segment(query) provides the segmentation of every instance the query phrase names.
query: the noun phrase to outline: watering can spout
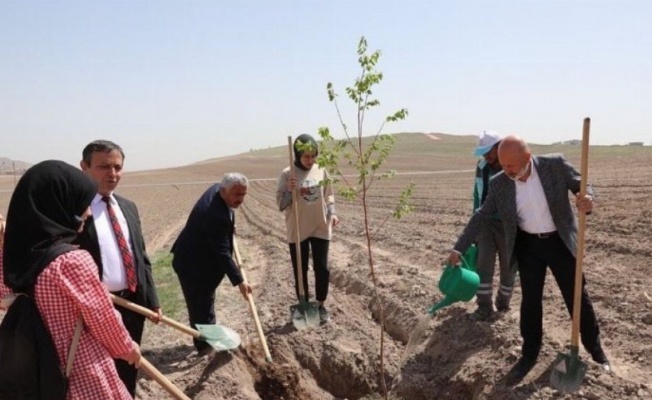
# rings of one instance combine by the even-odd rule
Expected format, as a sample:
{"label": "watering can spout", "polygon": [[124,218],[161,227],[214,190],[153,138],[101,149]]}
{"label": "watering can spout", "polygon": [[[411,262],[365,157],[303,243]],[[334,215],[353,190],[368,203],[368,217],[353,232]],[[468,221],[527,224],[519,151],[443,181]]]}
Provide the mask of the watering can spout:
{"label": "watering can spout", "polygon": [[446,297],[437,303],[434,304],[430,306],[427,312],[428,314],[433,315],[440,309],[452,304],[456,302],[457,300],[449,296],[446,296]]}
{"label": "watering can spout", "polygon": [[459,267],[447,265],[443,272],[438,285],[445,298],[439,302],[431,305],[427,312],[433,316],[437,310],[459,301],[469,301],[474,297],[478,288],[480,280],[479,275],[475,272],[464,267]]}

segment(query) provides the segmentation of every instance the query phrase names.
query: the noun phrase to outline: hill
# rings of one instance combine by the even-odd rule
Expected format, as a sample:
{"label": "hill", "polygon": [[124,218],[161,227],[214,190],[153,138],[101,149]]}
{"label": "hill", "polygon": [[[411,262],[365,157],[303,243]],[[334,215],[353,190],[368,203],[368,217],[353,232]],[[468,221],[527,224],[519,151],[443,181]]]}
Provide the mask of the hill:
{"label": "hill", "polygon": [[[461,168],[465,169],[477,159],[472,154],[478,138],[473,135],[455,135],[440,133],[403,132],[391,134],[396,138],[396,143],[389,160],[388,168],[416,169],[431,170]],[[282,165],[287,163],[288,152],[286,144],[263,149],[258,149],[236,155],[204,160],[181,168],[189,170],[196,168],[200,169],[208,165],[224,165],[235,164],[237,160],[252,161],[258,166],[267,165]],[[608,159],[621,159],[630,158],[639,159],[649,157],[652,152],[652,146],[627,146],[621,145],[599,146],[592,145],[590,162],[595,163],[602,162]],[[530,144],[533,154],[563,153],[569,159],[579,161],[581,146],[569,144],[556,143],[550,145]],[[251,169],[254,178],[260,178],[255,172],[261,172],[260,168]],[[366,137],[362,139],[366,143],[370,141],[370,137]],[[244,161],[242,168],[249,169]]]}
{"label": "hill", "polygon": [[14,160],[4,157],[0,157],[0,174],[14,174],[18,175],[22,174],[25,170],[31,166],[29,163],[21,161]]}

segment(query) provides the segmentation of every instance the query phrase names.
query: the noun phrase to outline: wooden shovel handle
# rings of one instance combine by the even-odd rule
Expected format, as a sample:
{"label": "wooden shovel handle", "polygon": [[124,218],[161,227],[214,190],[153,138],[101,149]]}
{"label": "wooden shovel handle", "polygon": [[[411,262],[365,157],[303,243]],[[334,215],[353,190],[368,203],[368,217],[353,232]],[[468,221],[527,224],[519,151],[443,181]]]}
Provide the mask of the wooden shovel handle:
{"label": "wooden shovel handle", "polygon": [[[112,301],[116,304],[137,313],[149,318],[156,318],[158,315],[153,311],[143,307],[117,296],[110,294]],[[197,339],[200,339],[201,333],[198,331],[165,316],[162,316],[160,321],[172,327]]]}
{"label": "wooden shovel handle", "polygon": [[140,365],[139,368],[141,369],[149,376],[158,383],[169,393],[177,400],[192,400],[188,397],[178,388],[162,374],[148,361],[143,357],[141,357]]}
{"label": "wooden shovel handle", "polygon": [[[256,307],[252,295],[248,293],[247,297],[251,313],[254,320],[259,337],[262,344],[266,360],[271,363],[272,359],[263,330],[261,325]],[[246,275],[242,262],[236,238],[234,236],[233,242],[235,257],[237,263],[243,277],[245,281],[248,281]]]}
{"label": "wooden shovel handle", "polygon": [[[300,298],[300,302],[304,302],[305,293],[303,285],[303,274],[302,261],[300,235],[299,214],[298,192],[298,188],[295,188],[292,192],[292,203],[294,211],[295,229],[296,233],[295,242],[296,264],[298,289]],[[296,179],[295,166],[293,158],[293,144],[292,137],[288,135],[288,146],[291,177]]]}
{"label": "wooden shovel handle", "polygon": [[[582,270],[585,247],[585,236],[586,214],[582,212],[578,212],[578,231],[574,288],[574,295],[572,317],[572,325],[571,346],[577,348],[579,344],[579,335],[581,308],[582,278]],[[589,140],[590,126],[590,118],[585,118],[583,122],[582,152],[581,159],[581,169],[580,198],[583,198],[586,194],[588,175]]]}

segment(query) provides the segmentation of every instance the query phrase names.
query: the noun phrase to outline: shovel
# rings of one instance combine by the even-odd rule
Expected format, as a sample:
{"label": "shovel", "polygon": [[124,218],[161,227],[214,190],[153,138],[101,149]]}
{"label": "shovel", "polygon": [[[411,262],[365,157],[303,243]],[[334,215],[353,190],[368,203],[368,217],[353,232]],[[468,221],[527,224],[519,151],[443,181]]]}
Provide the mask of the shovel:
{"label": "shovel", "polygon": [[[580,387],[588,368],[587,364],[581,361],[578,356],[579,349],[578,344],[581,307],[582,277],[582,263],[584,255],[585,241],[585,231],[586,217],[585,213],[580,212],[578,218],[578,241],[576,259],[573,308],[572,313],[572,322],[571,345],[569,354],[559,353],[553,364],[553,368],[550,377],[550,385],[561,392],[566,393],[574,392]],[[580,196],[583,197],[586,193],[588,170],[589,137],[590,123],[590,119],[585,117],[583,124]]]}
{"label": "shovel", "polygon": [[[247,298],[252,316],[254,320],[259,337],[264,350],[265,358],[267,362],[272,362],[272,358],[263,332],[257,311],[252,295],[248,294]],[[233,240],[233,244],[236,262],[245,281],[248,281],[246,275],[244,268],[242,267],[242,263],[240,254],[236,239],[234,236]]]}
{"label": "shovel", "polygon": [[[191,336],[196,339],[204,341],[211,345],[217,351],[229,350],[237,348],[240,344],[240,337],[236,332],[224,326],[216,325],[197,325],[198,331],[165,316],[161,316],[161,322]],[[158,314],[148,309],[111,294],[111,298],[114,303],[125,308],[150,318],[156,318]]]}
{"label": "shovel", "polygon": [[[292,192],[292,200],[293,204],[296,230],[295,248],[296,258],[296,267],[299,298],[299,304],[293,305],[290,308],[293,324],[298,331],[312,326],[318,326],[320,323],[318,304],[309,302],[305,298],[305,293],[303,285],[303,271],[302,264],[300,232],[299,218],[298,185]],[[293,157],[293,146],[292,137],[288,135],[288,142],[289,158],[292,177],[295,177],[295,167]]]}
{"label": "shovel", "polygon": [[190,398],[188,397],[161,373],[148,361],[143,357],[141,357],[140,366],[138,367],[144,371],[144,372],[158,383],[167,391],[172,395],[174,399],[179,400],[190,400]]}

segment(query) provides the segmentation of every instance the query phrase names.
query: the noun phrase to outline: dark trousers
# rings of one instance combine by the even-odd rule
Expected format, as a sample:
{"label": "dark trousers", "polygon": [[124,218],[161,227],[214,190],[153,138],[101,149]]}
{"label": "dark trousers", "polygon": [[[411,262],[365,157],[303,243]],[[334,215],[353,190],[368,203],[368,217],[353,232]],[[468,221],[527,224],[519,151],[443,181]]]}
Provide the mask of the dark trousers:
{"label": "dark trousers", "polygon": [[[116,305],[115,308],[120,314],[123,322],[133,341],[140,345],[144,328],[145,317],[139,314]],[[125,385],[132,397],[135,397],[136,386],[138,369],[124,360],[120,359],[115,359],[115,363],[118,374],[120,378]],[[135,296],[113,293],[126,299],[133,302]]]}
{"label": "dark trousers", "polygon": [[[523,339],[522,353],[524,357],[534,359],[538,356],[542,341],[542,300],[546,271],[549,266],[560,290],[569,313],[572,317],[575,275],[575,258],[557,234],[547,238],[541,238],[519,231],[516,241],[516,253],[523,297],[520,312],[520,328]],[[588,353],[593,353],[601,349],[599,334],[599,329],[594,310],[585,286],[585,280],[582,276],[581,312],[580,325],[581,340]]]}
{"label": "dark trousers", "polygon": [[514,264],[516,260],[509,255],[505,241],[505,235],[503,225],[501,220],[491,219],[482,229],[478,237],[478,248],[477,271],[480,277],[480,284],[476,295],[478,307],[492,307],[493,287],[493,278],[495,269],[496,255],[498,255],[500,276],[500,284],[495,301],[497,308],[502,309],[508,309],[510,304],[517,268]]}
{"label": "dark trousers", "polygon": [[[328,260],[329,240],[311,237],[301,242],[301,256],[303,276],[303,284],[305,300],[309,302],[308,276],[307,278],[309,259],[309,253],[312,249],[313,265],[315,280],[316,301],[322,302],[326,300],[328,293],[330,272],[328,268]],[[289,244],[291,258],[295,281],[295,287],[297,299],[300,299],[296,263],[297,265],[296,254],[296,243]]]}
{"label": "dark trousers", "polygon": [[[205,279],[195,279],[188,277],[179,276],[180,284],[186,304],[188,312],[190,325],[193,329],[197,329],[196,324],[213,324],[217,323],[214,305],[215,303],[215,291],[226,274],[222,273],[217,275],[217,282],[212,277],[208,283]],[[202,340],[193,339],[194,346],[199,351],[205,348],[211,347],[211,345]]]}

